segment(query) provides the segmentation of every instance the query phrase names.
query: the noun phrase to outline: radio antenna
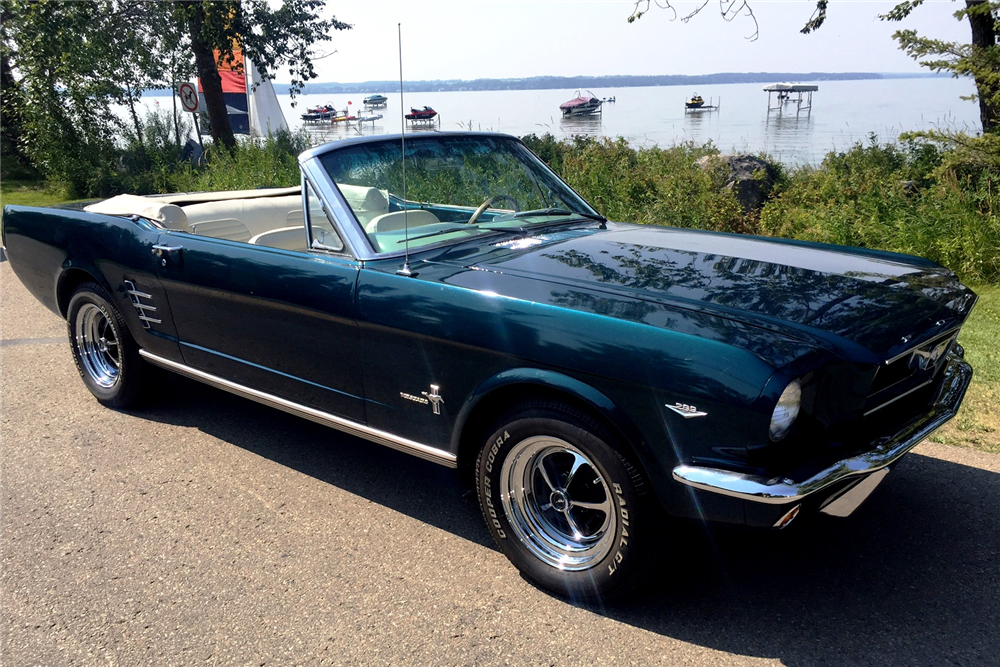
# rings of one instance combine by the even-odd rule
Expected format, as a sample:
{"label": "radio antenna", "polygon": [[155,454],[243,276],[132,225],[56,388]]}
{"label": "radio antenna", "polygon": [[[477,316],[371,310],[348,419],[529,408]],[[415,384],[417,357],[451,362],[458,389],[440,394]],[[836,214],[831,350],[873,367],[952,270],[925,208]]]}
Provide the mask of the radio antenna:
{"label": "radio antenna", "polygon": [[402,268],[397,271],[397,274],[405,276],[417,275],[411,271],[408,261],[408,227],[406,189],[405,162],[405,125],[403,84],[402,61],[401,26],[398,22],[399,63],[400,85],[400,108],[401,130],[401,153],[402,175],[403,181],[402,190],[404,222],[404,235],[405,247],[404,264]]}

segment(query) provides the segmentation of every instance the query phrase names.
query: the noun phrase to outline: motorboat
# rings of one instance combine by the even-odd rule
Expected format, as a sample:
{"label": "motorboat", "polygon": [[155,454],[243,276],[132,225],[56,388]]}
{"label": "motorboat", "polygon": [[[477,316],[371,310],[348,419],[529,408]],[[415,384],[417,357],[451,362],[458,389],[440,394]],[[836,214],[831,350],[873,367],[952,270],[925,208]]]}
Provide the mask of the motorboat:
{"label": "motorboat", "polygon": [[301,119],[304,121],[316,121],[329,120],[341,113],[331,104],[327,104],[323,106],[307,109],[307,112],[301,115]]}
{"label": "motorboat", "polygon": [[379,107],[386,106],[388,99],[385,95],[379,94],[373,94],[364,98],[363,103],[365,106],[372,107]]}
{"label": "motorboat", "polygon": [[704,99],[696,93],[689,99],[685,103],[686,108],[691,109],[695,109],[702,108],[705,104]]}
{"label": "motorboat", "polygon": [[592,92],[578,89],[575,94],[574,98],[561,104],[559,108],[564,116],[589,115],[600,113],[603,102],[594,96]]}
{"label": "motorboat", "polygon": [[424,106],[422,109],[412,108],[410,113],[405,115],[405,119],[410,120],[429,120],[434,118],[438,114],[435,110],[429,106]]}

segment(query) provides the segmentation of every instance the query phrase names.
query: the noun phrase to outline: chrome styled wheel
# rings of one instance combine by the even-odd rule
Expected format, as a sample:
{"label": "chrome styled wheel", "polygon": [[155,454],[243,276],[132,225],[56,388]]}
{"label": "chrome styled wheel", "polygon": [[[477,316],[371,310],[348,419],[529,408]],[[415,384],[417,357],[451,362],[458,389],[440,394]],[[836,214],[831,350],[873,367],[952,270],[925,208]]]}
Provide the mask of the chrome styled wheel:
{"label": "chrome styled wheel", "polygon": [[141,358],[138,347],[120,311],[115,307],[113,298],[106,288],[96,282],[85,282],[78,287],[70,299],[67,308],[67,331],[75,364],[87,388],[103,405],[117,409],[134,407],[140,404],[156,386],[152,381],[156,370]]}
{"label": "chrome styled wheel", "polygon": [[632,591],[646,569],[645,562],[649,555],[651,505],[641,470],[631,462],[628,445],[597,416],[580,408],[552,399],[530,399],[514,405],[498,418],[482,443],[476,463],[478,500],[487,526],[500,549],[526,578],[549,590],[578,600],[607,599]]}
{"label": "chrome styled wheel", "polygon": [[561,570],[576,571],[587,569],[605,558],[615,543],[617,512],[610,489],[595,465],[578,447],[551,435],[526,438],[515,445],[504,461],[500,474],[502,504],[513,531],[531,554],[546,564]]}
{"label": "chrome styled wheel", "polygon": [[112,388],[119,379],[122,362],[122,352],[117,333],[104,309],[93,303],[85,303],[76,313],[74,334],[81,365],[94,383],[103,388]]}

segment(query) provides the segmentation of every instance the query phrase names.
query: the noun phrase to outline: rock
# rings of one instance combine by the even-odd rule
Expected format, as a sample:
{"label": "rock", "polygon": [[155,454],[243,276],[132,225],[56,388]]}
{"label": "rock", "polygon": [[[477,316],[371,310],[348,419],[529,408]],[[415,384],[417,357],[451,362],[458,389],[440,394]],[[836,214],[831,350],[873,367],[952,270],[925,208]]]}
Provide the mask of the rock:
{"label": "rock", "polygon": [[695,162],[703,170],[719,170],[722,176],[721,188],[733,190],[737,200],[746,212],[762,207],[776,181],[777,171],[773,165],[763,159],[750,155],[734,154],[732,155],[712,155],[701,158]]}

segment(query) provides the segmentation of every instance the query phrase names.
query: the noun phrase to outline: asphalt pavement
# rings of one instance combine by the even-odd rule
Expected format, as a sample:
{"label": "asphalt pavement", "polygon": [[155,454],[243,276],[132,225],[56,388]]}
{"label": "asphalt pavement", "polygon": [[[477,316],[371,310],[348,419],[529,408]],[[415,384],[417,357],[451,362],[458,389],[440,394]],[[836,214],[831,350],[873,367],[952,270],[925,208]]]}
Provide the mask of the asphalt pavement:
{"label": "asphalt pavement", "polygon": [[174,376],[154,407],[123,413],[103,408],[86,392],[71,359],[63,321],[33,300],[3,261],[0,278],[0,664],[7,665],[777,665],[998,665],[1000,655],[1000,457],[926,442],[898,466],[868,502],[849,519],[820,518],[780,533],[673,526],[660,565],[638,596],[612,605],[580,605],[550,595],[528,584],[492,545],[471,490],[452,471]]}

